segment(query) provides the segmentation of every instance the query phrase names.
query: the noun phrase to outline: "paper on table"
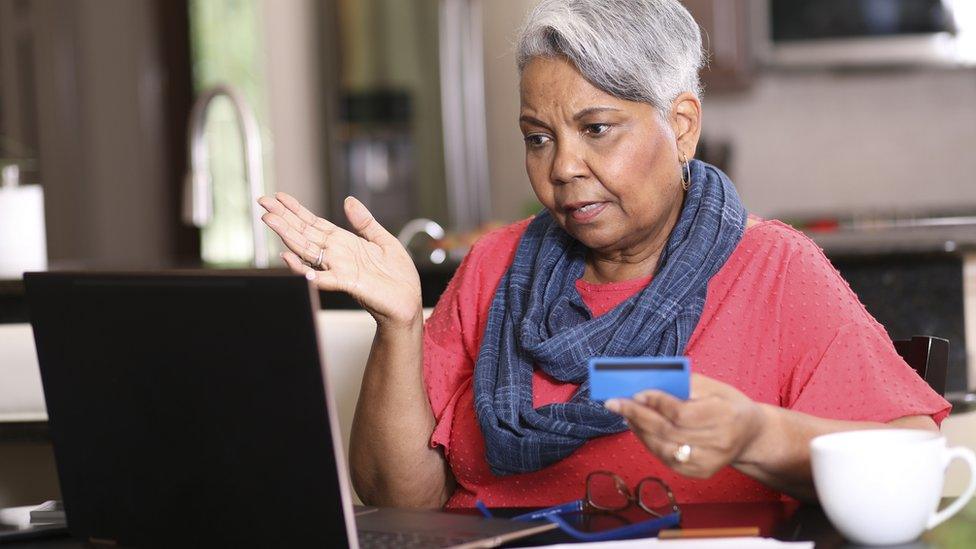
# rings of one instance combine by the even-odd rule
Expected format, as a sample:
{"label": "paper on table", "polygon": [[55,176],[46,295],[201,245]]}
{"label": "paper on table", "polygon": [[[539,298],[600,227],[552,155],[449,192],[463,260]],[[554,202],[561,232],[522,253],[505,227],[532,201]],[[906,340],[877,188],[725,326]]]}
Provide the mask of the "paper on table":
{"label": "paper on table", "polygon": [[564,544],[547,546],[546,549],[642,549],[648,547],[654,547],[684,549],[811,549],[815,546],[813,541],[785,542],[771,538],[753,537],[733,537],[729,538],[712,538],[661,540],[654,538],[590,543]]}
{"label": "paper on table", "polygon": [[25,271],[42,271],[47,269],[47,261],[43,193],[41,187],[36,185],[17,187],[6,185],[0,188],[0,278],[20,279]]}
{"label": "paper on table", "polygon": [[38,505],[30,505],[26,506],[14,507],[0,509],[0,524],[22,528],[26,528],[30,526],[30,511],[36,508]]}

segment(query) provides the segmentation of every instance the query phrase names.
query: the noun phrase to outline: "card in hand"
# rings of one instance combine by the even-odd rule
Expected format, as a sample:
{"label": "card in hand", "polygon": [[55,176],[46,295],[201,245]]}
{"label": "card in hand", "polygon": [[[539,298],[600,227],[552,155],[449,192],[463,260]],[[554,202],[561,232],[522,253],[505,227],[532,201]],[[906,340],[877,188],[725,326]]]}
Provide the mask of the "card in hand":
{"label": "card in hand", "polygon": [[597,401],[603,401],[613,398],[631,398],[639,392],[650,389],[660,390],[682,400],[688,400],[690,389],[690,362],[687,356],[664,356],[660,357],[598,357],[590,359],[588,365],[590,384],[590,399]]}

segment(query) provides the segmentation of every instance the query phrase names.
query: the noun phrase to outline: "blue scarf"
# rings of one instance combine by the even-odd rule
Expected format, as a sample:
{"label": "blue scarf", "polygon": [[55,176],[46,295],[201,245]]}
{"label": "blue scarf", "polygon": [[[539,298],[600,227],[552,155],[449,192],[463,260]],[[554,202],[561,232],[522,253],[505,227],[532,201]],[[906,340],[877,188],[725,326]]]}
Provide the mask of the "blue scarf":
{"label": "blue scarf", "polygon": [[[490,310],[474,373],[475,408],[485,441],[487,462],[496,476],[532,472],[565,458],[591,438],[621,432],[627,428],[622,418],[589,399],[588,358],[600,356],[662,356],[682,354],[701,316],[709,280],[722,267],[743,236],[747,215],[729,178],[717,168],[693,159],[690,166],[691,181],[680,216],[663,251],[653,281],[644,289],[599,318],[593,318],[574,285],[584,273],[586,248],[564,231],[546,210],[536,215],[521,238],[512,264],[499,283]],[[532,379],[535,366],[559,381],[577,383],[581,385],[568,402],[533,408]]]}

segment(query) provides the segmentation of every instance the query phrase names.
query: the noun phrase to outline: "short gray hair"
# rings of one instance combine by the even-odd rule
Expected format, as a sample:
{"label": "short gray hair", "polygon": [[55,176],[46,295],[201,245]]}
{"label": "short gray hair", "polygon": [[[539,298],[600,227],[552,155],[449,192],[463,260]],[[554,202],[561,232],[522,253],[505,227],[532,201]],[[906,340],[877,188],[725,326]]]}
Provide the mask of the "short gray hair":
{"label": "short gray hair", "polygon": [[702,93],[698,72],[704,62],[700,29],[692,16],[678,0],[543,0],[528,15],[520,31],[517,43],[517,63],[520,74],[531,58],[563,56],[568,59],[592,85],[618,98],[652,104],[663,116],[669,112],[672,101],[682,92],[691,92],[700,98]]}

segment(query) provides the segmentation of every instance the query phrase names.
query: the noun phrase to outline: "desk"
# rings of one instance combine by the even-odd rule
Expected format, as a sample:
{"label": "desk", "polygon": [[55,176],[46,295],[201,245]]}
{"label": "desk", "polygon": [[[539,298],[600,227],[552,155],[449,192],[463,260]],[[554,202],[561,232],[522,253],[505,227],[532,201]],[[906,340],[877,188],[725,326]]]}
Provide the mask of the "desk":
{"label": "desk", "polygon": [[[789,503],[723,503],[719,504],[682,504],[682,526],[691,528],[712,527],[759,526],[761,536],[774,538],[785,541],[814,541],[817,549],[836,549],[861,546],[849,544],[829,522],[820,507],[816,505]],[[976,547],[976,497],[969,505],[945,523],[923,535],[921,540],[914,543],[896,546],[900,549],[960,549]],[[511,546],[530,546],[572,542],[572,539],[557,530],[533,537]],[[515,516],[508,510],[495,510],[496,516]],[[943,505],[952,500],[945,499]]]}
{"label": "desk", "polygon": [[[850,546],[830,524],[818,506],[789,503],[727,503],[723,504],[688,504],[683,506],[683,525],[687,527],[760,526],[761,535],[784,540],[815,541],[817,548],[836,549]],[[950,549],[976,547],[976,500],[973,500],[965,509],[944,524],[925,534],[921,540],[912,544],[897,546],[901,549]],[[65,537],[13,543],[3,547],[12,549],[78,549],[93,546]],[[513,546],[534,546],[574,541],[560,532],[555,531],[522,540]],[[499,509],[492,511],[498,516],[513,516],[525,510]]]}

